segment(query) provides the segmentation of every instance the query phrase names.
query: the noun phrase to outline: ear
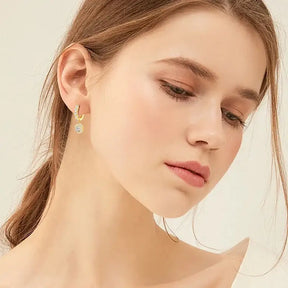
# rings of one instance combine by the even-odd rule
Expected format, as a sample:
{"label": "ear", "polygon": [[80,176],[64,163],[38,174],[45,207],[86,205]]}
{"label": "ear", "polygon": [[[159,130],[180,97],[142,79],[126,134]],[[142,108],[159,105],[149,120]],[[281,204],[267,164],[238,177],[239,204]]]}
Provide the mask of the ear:
{"label": "ear", "polygon": [[57,72],[57,79],[60,93],[63,100],[66,105],[70,110],[73,113],[76,105],[80,105],[79,115],[86,114],[90,113],[90,101],[88,95],[89,95],[87,87],[87,78],[90,76],[88,75],[93,73],[93,69],[92,60],[86,48],[81,45],[77,43],[72,45],[68,46],[61,55],[58,61]]}

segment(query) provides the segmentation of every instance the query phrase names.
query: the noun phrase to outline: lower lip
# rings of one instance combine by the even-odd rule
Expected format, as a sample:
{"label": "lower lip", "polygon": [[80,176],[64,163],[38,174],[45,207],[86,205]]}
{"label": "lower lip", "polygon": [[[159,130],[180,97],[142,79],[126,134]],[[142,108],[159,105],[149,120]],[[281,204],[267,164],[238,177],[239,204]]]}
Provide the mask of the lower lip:
{"label": "lower lip", "polygon": [[197,187],[203,187],[205,183],[205,182],[204,178],[185,169],[178,167],[172,166],[168,166],[170,165],[166,164],[168,168],[181,178],[190,185]]}

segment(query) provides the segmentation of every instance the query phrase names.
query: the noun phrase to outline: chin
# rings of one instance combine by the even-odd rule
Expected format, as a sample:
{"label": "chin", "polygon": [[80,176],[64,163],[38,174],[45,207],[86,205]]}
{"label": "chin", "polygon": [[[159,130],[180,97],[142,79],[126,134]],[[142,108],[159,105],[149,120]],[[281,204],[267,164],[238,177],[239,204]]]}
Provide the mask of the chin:
{"label": "chin", "polygon": [[180,217],[184,215],[192,208],[191,203],[191,202],[187,196],[186,194],[185,197],[179,197],[176,199],[169,199],[166,195],[166,199],[162,199],[159,203],[154,203],[154,209],[150,209],[151,211],[161,217],[170,218],[176,218]]}

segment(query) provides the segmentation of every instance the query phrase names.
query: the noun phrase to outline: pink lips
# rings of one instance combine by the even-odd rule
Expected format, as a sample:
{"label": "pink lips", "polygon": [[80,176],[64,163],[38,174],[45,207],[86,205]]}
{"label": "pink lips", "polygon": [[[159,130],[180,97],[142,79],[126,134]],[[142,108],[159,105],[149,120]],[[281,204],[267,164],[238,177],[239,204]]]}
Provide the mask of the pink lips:
{"label": "pink lips", "polygon": [[165,164],[177,175],[189,184],[197,187],[201,187],[207,182],[210,175],[210,170],[208,166],[202,166],[199,162],[193,161],[188,161],[184,162],[166,162]]}

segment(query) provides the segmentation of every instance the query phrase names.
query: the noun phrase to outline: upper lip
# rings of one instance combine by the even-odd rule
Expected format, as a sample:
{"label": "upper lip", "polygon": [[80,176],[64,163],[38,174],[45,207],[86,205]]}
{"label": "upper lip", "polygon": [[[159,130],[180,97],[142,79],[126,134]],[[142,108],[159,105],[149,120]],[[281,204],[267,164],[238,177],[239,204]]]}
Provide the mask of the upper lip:
{"label": "upper lip", "polygon": [[172,166],[183,168],[184,168],[197,174],[198,174],[204,178],[205,182],[207,182],[210,175],[210,170],[208,166],[202,166],[199,162],[195,161],[187,161],[185,162],[166,162],[167,165]]}

